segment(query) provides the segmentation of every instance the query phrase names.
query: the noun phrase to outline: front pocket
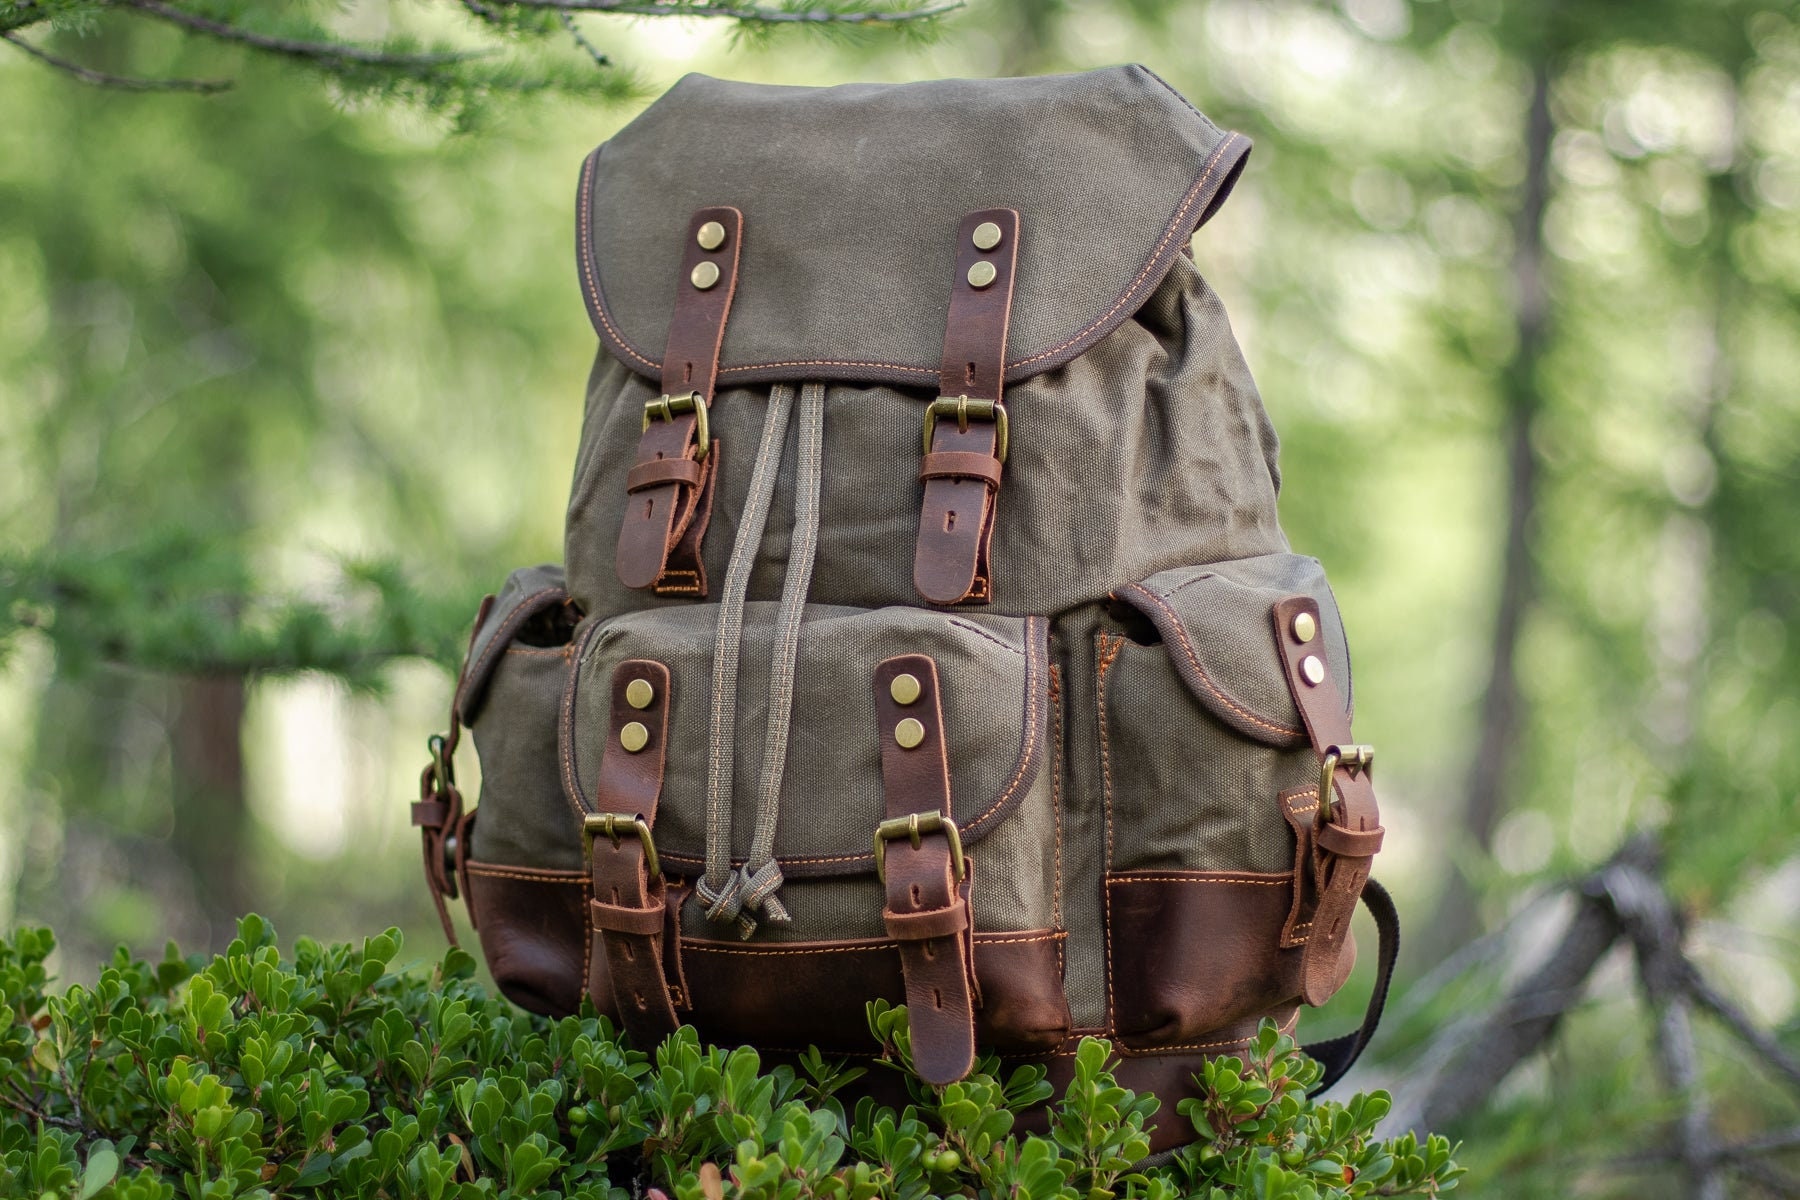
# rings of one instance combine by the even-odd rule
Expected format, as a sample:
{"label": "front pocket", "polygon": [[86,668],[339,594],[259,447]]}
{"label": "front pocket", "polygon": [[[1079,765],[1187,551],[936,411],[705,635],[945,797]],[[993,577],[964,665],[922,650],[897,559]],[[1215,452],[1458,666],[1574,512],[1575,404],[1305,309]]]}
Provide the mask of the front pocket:
{"label": "front pocket", "polygon": [[[929,655],[938,671],[953,815],[971,866],[976,978],[982,998],[976,1021],[984,1045],[1010,1049],[1055,1045],[1070,1026],[1062,991],[1053,772],[1048,762],[1051,722],[1046,621],[1039,619],[939,613],[909,607],[872,610],[808,605],[799,638],[791,726],[773,849],[786,879],[778,895],[792,922],[762,922],[746,944],[731,924],[711,922],[692,894],[681,910],[680,971],[687,984],[688,1018],[707,1036],[775,1044],[795,1038],[849,1051],[868,1045],[863,1008],[869,999],[901,1000],[899,955],[887,934],[871,842],[886,810],[875,694],[876,667],[899,654]],[[563,727],[565,785],[582,809],[589,810],[610,720],[610,679],[621,662],[648,659],[668,667],[667,750],[653,832],[659,861],[673,888],[685,891],[706,869],[712,670],[718,606],[692,605],[629,613],[586,631]],[[730,860],[744,862],[754,835],[766,723],[775,604],[755,601],[745,606],[736,707],[736,770],[731,791]]]}
{"label": "front pocket", "polygon": [[580,979],[562,980],[569,950],[561,941],[561,920],[539,909],[539,898],[564,895],[545,881],[580,867],[576,814],[563,794],[558,757],[558,718],[574,662],[572,634],[580,617],[564,589],[561,568],[544,565],[514,572],[487,612],[473,640],[456,696],[457,715],[470,728],[482,769],[478,817],[469,833],[469,910],[497,983],[510,998],[535,1012],[559,1011],[580,989]]}
{"label": "front pocket", "polygon": [[1349,653],[1331,591],[1317,560],[1285,553],[1166,571],[1114,593],[1118,630],[1101,630],[1096,639],[1097,700],[1106,831],[1108,953],[1113,1021],[1122,1041],[1132,1047],[1198,1045],[1208,1032],[1298,997],[1298,960],[1315,894],[1306,877],[1306,820],[1294,811],[1317,786],[1319,764],[1287,682],[1272,614],[1276,601],[1303,593],[1317,600],[1321,619],[1315,635],[1321,667],[1343,695],[1349,696]]}

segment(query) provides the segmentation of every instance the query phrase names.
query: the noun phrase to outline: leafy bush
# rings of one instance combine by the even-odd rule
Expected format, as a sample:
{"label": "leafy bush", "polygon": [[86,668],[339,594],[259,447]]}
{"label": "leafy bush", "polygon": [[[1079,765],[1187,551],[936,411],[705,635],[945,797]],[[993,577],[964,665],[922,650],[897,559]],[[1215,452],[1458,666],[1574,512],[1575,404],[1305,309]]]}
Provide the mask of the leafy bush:
{"label": "leafy bush", "polygon": [[1389,1105],[1380,1092],[1339,1104],[1306,1099],[1319,1068],[1267,1024],[1246,1059],[1222,1058],[1205,1068],[1203,1095],[1179,1105],[1200,1139],[1161,1165],[1141,1170],[1157,1101],[1115,1085],[1106,1042],[1086,1040],[1044,1136],[1017,1133],[1019,1113],[1052,1097],[1041,1068],[984,1061],[968,1080],[936,1089],[907,1076],[915,1102],[899,1111],[843,1096],[864,1070],[906,1070],[911,1051],[904,1009],[872,1004],[869,1023],[884,1055],[868,1069],[828,1061],[815,1053],[766,1071],[753,1050],[706,1048],[685,1028],[648,1056],[625,1047],[604,1017],[545,1019],[526,1015],[473,983],[474,960],[455,949],[431,969],[396,969],[402,935],[393,929],[353,947],[300,939],[291,962],[281,959],[270,925],[251,915],[224,956],[183,958],[174,947],[154,966],[117,952],[96,985],[52,993],[44,962],[55,944],[49,930],[26,929],[0,944],[0,1195],[68,1200],[155,1200],[274,1196],[411,1200],[518,1197],[618,1200],[659,1188],[682,1200],[972,1196],[1022,1200],[1257,1196],[1263,1200],[1438,1194],[1461,1175],[1443,1138],[1376,1140],[1372,1130]]}

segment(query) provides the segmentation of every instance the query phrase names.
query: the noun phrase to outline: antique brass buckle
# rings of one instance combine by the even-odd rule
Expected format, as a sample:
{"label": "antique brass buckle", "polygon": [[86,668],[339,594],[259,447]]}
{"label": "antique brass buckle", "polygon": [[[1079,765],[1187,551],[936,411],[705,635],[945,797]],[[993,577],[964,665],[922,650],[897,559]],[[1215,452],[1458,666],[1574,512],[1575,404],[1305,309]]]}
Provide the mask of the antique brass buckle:
{"label": "antique brass buckle", "polygon": [[617,813],[590,813],[585,816],[583,826],[583,851],[584,865],[591,869],[593,858],[593,843],[598,836],[607,836],[617,846],[622,835],[633,835],[642,843],[649,875],[653,877],[660,875],[660,864],[649,824],[642,816],[629,816]]}
{"label": "antique brass buckle", "polygon": [[696,460],[704,459],[710,447],[710,433],[707,407],[698,392],[678,396],[664,395],[645,403],[641,432],[647,432],[653,419],[668,421],[691,412],[695,416],[696,438],[697,447],[695,455]]}
{"label": "antique brass buckle", "polygon": [[966,432],[971,418],[994,422],[997,426],[995,459],[1003,465],[1006,461],[1009,444],[1009,422],[1006,408],[996,401],[989,399],[970,399],[966,394],[954,397],[940,395],[926,410],[923,433],[923,447],[926,454],[930,453],[936,425],[940,417],[956,416],[959,431]]}
{"label": "antique brass buckle", "polygon": [[1365,743],[1340,746],[1334,745],[1327,747],[1322,758],[1316,826],[1321,829],[1329,824],[1333,805],[1333,778],[1337,769],[1342,766],[1353,776],[1360,772],[1372,770],[1374,747]]}
{"label": "antique brass buckle", "polygon": [[966,863],[959,831],[953,820],[936,811],[927,811],[885,820],[878,825],[874,837],[874,856],[878,879],[885,884],[886,842],[906,836],[915,850],[920,847],[922,834],[943,832],[948,840],[955,880],[961,881],[966,875]]}

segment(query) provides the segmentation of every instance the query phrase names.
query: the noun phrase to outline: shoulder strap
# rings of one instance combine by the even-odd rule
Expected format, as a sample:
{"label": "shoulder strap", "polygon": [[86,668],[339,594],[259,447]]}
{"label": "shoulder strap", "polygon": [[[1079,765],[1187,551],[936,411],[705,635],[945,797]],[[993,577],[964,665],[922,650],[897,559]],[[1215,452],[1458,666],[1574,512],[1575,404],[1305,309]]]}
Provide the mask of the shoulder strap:
{"label": "shoulder strap", "polygon": [[1369,1043],[1377,1029],[1383,1012],[1400,944],[1400,932],[1397,911],[1389,894],[1379,882],[1370,877],[1365,884],[1360,898],[1375,920],[1378,935],[1377,976],[1373,992],[1359,1028],[1348,1034],[1302,1047],[1303,1052],[1324,1066],[1324,1073],[1313,1094],[1323,1093],[1342,1079]]}

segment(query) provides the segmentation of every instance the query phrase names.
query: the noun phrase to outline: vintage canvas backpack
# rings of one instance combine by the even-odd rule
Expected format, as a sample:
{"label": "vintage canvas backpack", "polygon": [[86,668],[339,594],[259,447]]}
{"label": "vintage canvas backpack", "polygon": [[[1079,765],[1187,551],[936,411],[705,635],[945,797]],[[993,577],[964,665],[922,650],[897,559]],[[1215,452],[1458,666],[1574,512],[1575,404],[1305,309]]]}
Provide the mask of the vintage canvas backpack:
{"label": "vintage canvas backpack", "polygon": [[[584,994],[646,1048],[685,1022],[711,1042],[868,1055],[867,1000],[908,1004],[919,1073],[934,1083],[960,1078],[981,1052],[1066,1068],[1080,1034],[1104,1033],[1123,1055],[1121,1081],[1165,1100],[1158,1149],[1181,1138],[1172,1110],[1205,1057],[1240,1049],[1265,1016],[1286,1028],[1341,987],[1354,961],[1351,912],[1366,897],[1382,931],[1382,987],[1393,950],[1393,912],[1368,872],[1382,840],[1366,748],[1353,742],[1346,636],[1319,562],[1291,552],[1277,520],[1277,441],[1221,306],[1188,254],[1189,240],[1225,200],[1250,151],[1141,66],[1071,76],[805,89],[687,77],[588,158],[578,180],[577,269],[601,349],[590,379],[567,516],[566,565],[518,570],[481,610],[443,739],[414,812],[436,901],[464,895],[495,980],[521,1006],[551,1015],[578,1010]],[[460,724],[471,728],[481,764],[480,810],[464,811],[449,767]],[[1335,1079],[1365,1043],[1382,999],[1358,1033],[1312,1048]]]}

